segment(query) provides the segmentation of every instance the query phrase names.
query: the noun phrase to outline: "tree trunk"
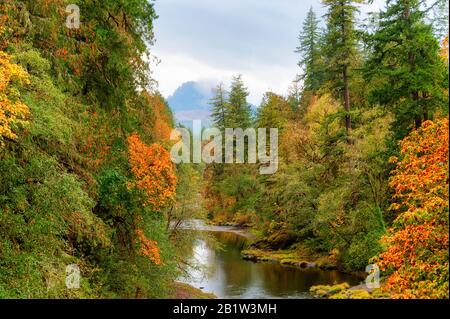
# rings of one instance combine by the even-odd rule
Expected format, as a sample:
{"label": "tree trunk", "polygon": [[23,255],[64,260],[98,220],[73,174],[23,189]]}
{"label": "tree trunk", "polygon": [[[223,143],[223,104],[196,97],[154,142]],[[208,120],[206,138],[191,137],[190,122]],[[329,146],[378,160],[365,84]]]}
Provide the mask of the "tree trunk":
{"label": "tree trunk", "polygon": [[429,96],[427,92],[423,92],[423,100],[424,104],[423,109],[423,121],[425,121],[429,120],[428,108],[426,102],[427,104],[427,99]]}
{"label": "tree trunk", "polygon": [[344,65],[343,72],[344,92],[344,108],[347,113],[345,117],[346,132],[347,138],[348,140],[351,127],[351,121],[350,116],[348,113],[350,110],[350,99],[349,86],[348,82],[349,82],[347,71],[348,67]]}
{"label": "tree trunk", "polygon": [[[418,113],[415,117],[415,128],[417,129],[421,127],[422,123],[422,116],[419,114]],[[419,92],[415,91],[412,93],[412,97],[414,101],[418,101],[419,99]]]}

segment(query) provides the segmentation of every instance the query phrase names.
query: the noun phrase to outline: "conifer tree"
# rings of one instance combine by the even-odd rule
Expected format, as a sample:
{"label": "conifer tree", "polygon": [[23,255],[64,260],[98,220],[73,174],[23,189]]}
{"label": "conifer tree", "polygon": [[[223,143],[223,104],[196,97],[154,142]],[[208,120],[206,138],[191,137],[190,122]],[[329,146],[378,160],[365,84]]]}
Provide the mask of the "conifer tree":
{"label": "conifer tree", "polygon": [[396,121],[394,125],[398,138],[404,137],[412,126],[420,127],[422,122],[428,119],[434,110],[440,107],[444,110],[444,103],[445,75],[446,69],[439,57],[439,43],[433,34],[432,26],[424,23],[425,9],[421,7],[422,0],[389,0],[386,11],[380,13],[380,25],[371,38],[372,55],[365,67],[367,79],[375,79],[373,88],[370,95],[372,102],[387,106],[396,114]]}
{"label": "conifer tree", "polygon": [[303,28],[298,38],[299,40],[299,45],[296,49],[296,52],[301,54],[301,59],[298,64],[302,68],[303,72],[300,77],[304,82],[304,89],[310,91],[315,92],[320,86],[322,81],[320,67],[320,58],[321,60],[319,44],[321,35],[319,29],[319,21],[317,18],[315,13],[311,7],[303,24]]}
{"label": "conifer tree", "polygon": [[241,128],[245,129],[251,126],[251,111],[249,103],[247,102],[247,98],[249,94],[245,86],[241,74],[233,77],[228,101],[229,105],[229,112],[227,118],[227,124],[231,128]]}
{"label": "conifer tree", "polygon": [[333,87],[341,94],[344,102],[344,108],[346,113],[345,122],[347,137],[351,128],[350,110],[351,106],[350,97],[350,89],[349,85],[351,76],[352,65],[355,60],[358,53],[357,47],[358,43],[358,37],[355,25],[355,14],[357,10],[355,3],[363,2],[360,0],[323,0],[324,5],[329,9],[326,15],[327,21],[327,29],[325,37],[325,45],[324,49],[326,57],[326,63],[328,72],[328,79]]}
{"label": "conifer tree", "polygon": [[212,107],[211,116],[214,126],[218,128],[222,131],[227,127],[227,123],[228,105],[226,98],[226,92],[223,87],[223,83],[220,83],[214,90],[214,97],[210,100],[210,104]]}

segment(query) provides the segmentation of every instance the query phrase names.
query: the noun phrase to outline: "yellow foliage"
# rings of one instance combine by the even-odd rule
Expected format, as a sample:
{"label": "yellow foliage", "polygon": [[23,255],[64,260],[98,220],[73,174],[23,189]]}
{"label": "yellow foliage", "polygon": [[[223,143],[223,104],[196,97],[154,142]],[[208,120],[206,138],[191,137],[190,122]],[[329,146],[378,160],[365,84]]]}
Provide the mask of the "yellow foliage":
{"label": "yellow foliage", "polygon": [[12,85],[16,83],[21,84],[28,84],[29,82],[27,72],[17,65],[11,62],[11,56],[0,50],[0,146],[4,145],[4,139],[16,139],[17,137],[15,130],[18,126],[22,126],[28,123],[27,118],[29,115],[29,110],[27,106],[19,100],[20,96],[18,90]]}
{"label": "yellow foliage", "polygon": [[441,45],[440,55],[443,60],[448,64],[449,60],[449,36],[447,33],[447,35],[442,42]]}

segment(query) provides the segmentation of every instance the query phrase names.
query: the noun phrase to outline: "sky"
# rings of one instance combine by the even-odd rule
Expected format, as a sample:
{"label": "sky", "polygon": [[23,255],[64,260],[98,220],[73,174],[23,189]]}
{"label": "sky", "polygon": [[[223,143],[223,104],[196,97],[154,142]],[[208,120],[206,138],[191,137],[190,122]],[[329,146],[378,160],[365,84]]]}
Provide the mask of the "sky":
{"label": "sky", "polygon": [[[205,90],[209,90],[221,81],[229,85],[231,77],[236,74],[241,74],[250,94],[248,100],[255,105],[259,105],[264,93],[270,91],[284,95],[300,70],[297,65],[300,56],[294,52],[298,44],[298,35],[309,7],[313,7],[319,17],[326,13],[320,0],[156,0],[155,7],[159,17],[155,22],[155,43],[151,50],[160,62],[153,66],[153,77],[158,81],[159,89],[165,97],[169,96],[183,83],[189,81],[197,81]],[[364,7],[362,12],[375,10],[381,7],[383,0],[376,0],[372,7]]]}

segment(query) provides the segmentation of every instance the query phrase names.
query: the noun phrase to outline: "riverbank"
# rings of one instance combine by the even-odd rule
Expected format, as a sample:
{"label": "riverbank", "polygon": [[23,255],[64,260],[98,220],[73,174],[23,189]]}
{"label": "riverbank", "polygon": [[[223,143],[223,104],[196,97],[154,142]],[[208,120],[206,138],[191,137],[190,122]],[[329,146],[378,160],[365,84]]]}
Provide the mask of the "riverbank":
{"label": "riverbank", "polygon": [[343,284],[331,285],[320,285],[312,286],[310,289],[310,294],[316,298],[327,299],[389,299],[390,297],[389,293],[383,291],[379,288],[373,289],[369,288],[364,284],[357,285],[352,287],[347,283],[341,283]]}
{"label": "riverbank", "polygon": [[[293,248],[283,249],[265,249],[273,242],[285,237],[276,234],[272,236],[275,240],[270,238],[266,239],[256,235],[250,226],[234,222],[224,222],[210,221],[210,223],[202,227],[201,230],[216,231],[222,231],[224,230],[232,232],[250,239],[252,242],[248,249],[242,250],[241,255],[243,259],[255,262],[267,262],[278,263],[282,265],[303,268],[317,268],[323,270],[340,270],[335,260],[334,256],[319,254],[313,252],[307,247],[299,243],[293,245]],[[359,272],[350,273],[363,278],[366,277]]]}
{"label": "riverbank", "polygon": [[175,283],[174,281],[173,288],[174,292],[172,296],[171,295],[171,299],[217,299],[217,296],[212,293],[207,293],[203,291],[188,284],[176,281]]}
{"label": "riverbank", "polygon": [[294,249],[278,250],[268,250],[251,248],[240,251],[243,259],[255,262],[265,262],[278,263],[284,266],[288,266],[302,268],[315,268],[323,270],[336,270],[359,278],[363,281],[367,275],[365,271],[347,271],[338,265],[334,256],[330,255],[323,255],[312,253],[305,245],[297,244]]}
{"label": "riverbank", "polygon": [[297,246],[297,249],[277,250],[272,251],[252,248],[244,250],[241,253],[243,259],[257,262],[266,262],[279,263],[282,265],[304,268],[318,268],[324,270],[337,270],[337,266],[330,257],[317,255],[310,252],[304,247]]}

